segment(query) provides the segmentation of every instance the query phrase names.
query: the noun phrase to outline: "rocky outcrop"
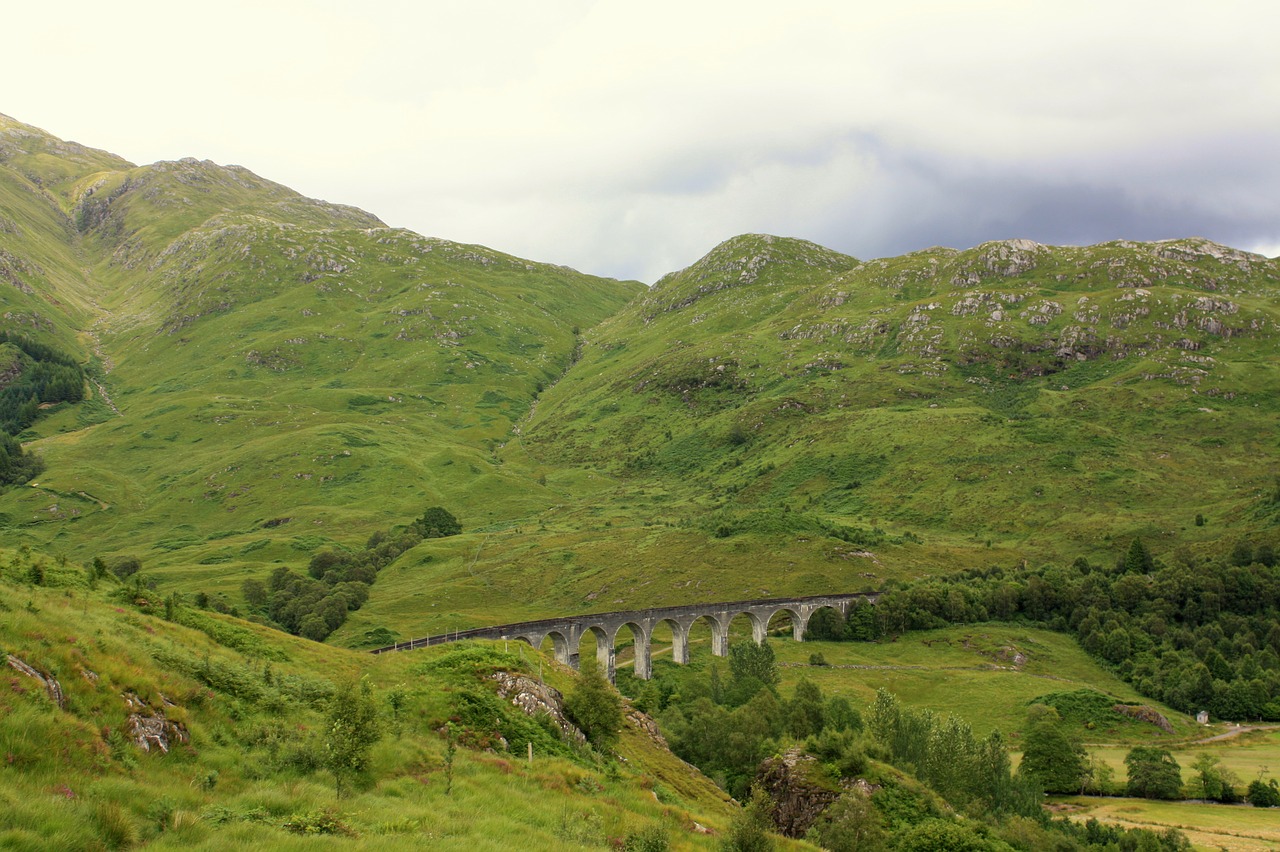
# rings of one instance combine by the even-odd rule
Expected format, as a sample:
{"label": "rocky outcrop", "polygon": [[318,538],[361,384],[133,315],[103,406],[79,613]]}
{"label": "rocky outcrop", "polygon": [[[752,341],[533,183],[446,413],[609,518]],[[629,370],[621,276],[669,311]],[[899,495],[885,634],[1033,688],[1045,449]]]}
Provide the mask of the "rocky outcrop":
{"label": "rocky outcrop", "polygon": [[648,715],[632,707],[627,707],[626,712],[626,721],[645,735],[653,742],[664,749],[669,749],[669,745],[661,733],[656,721]]}
{"label": "rocky outcrop", "polygon": [[167,755],[173,743],[189,743],[189,734],[183,725],[168,719],[163,710],[150,707],[144,700],[134,693],[126,692],[123,696],[130,712],[126,724],[126,735],[144,751],[151,751],[154,746]]}
{"label": "rocky outcrop", "polygon": [[802,838],[825,809],[842,795],[842,789],[828,778],[817,760],[797,747],[789,750],[782,755],[764,761],[757,772],[756,781],[769,795],[773,802],[772,819],[779,832],[789,837]]}
{"label": "rocky outcrop", "polygon": [[1121,714],[1156,726],[1167,733],[1173,733],[1173,727],[1166,717],[1152,707],[1144,705],[1136,705],[1116,704],[1112,709]]}
{"label": "rocky outcrop", "polygon": [[48,695],[60,709],[65,709],[66,701],[61,685],[53,674],[44,674],[11,653],[7,658],[8,665],[17,671],[40,682]]}
{"label": "rocky outcrop", "polygon": [[582,744],[586,742],[586,736],[567,717],[564,712],[563,696],[558,690],[523,675],[500,671],[491,675],[491,679],[497,682],[499,696],[509,701],[528,715],[534,717],[545,715],[558,727],[565,739]]}

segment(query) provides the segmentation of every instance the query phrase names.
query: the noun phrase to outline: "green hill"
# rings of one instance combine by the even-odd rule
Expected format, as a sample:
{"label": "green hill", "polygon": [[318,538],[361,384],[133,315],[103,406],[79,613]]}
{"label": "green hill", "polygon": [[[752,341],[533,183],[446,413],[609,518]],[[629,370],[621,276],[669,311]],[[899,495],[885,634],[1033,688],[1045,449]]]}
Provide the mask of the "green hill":
{"label": "green hill", "polygon": [[[624,763],[606,761],[500,697],[492,673],[505,672],[570,693],[573,676],[553,661],[493,643],[453,645],[424,653],[368,657],[186,607],[166,608],[107,578],[87,586],[84,572],[27,552],[3,552],[0,577],[0,660],[6,674],[0,707],[0,846],[7,849],[232,848],[310,849],[327,844],[364,848],[508,849],[518,843],[543,848],[584,848],[658,831],[681,848],[710,848],[732,814],[725,795],[634,724],[625,724],[618,747]],[[334,795],[332,705],[345,687],[358,697],[364,684],[380,734],[368,753],[367,771],[352,777],[342,798]],[[28,570],[40,565],[42,586],[25,583]],[[456,726],[457,752],[449,755],[448,725]]]}
{"label": "green hill", "polygon": [[97,392],[92,403],[55,411],[22,437],[48,464],[38,482],[0,497],[5,518],[18,537],[54,545],[80,558],[126,550],[163,564],[223,564],[249,546],[258,565],[320,542],[361,538],[432,503],[447,502],[470,523],[542,510],[551,500],[537,482],[506,472],[495,452],[544,387],[569,368],[580,330],[613,312],[641,287],[389,228],[362,211],[307,199],[242,169],[189,160],[136,168],[5,119],[1,127],[5,187],[17,200],[5,210],[0,245],[18,283],[2,292],[8,324],[87,358]]}
{"label": "green hill", "polygon": [[[1253,511],[1273,484],[1278,464],[1270,436],[1276,415],[1277,262],[1195,239],[1153,244],[1119,242],[1084,248],[1050,248],[1023,241],[986,244],[964,252],[939,249],[864,264],[800,241],[749,235],[729,241],[686,270],[671,275],[590,334],[581,363],[545,399],[524,441],[539,457],[603,468],[635,485],[659,485],[690,500],[694,524],[709,533],[758,540],[780,532],[812,536],[834,523],[853,530],[887,564],[972,564],[994,558],[975,549],[1035,558],[1093,554],[1133,535],[1194,541],[1251,531]],[[909,545],[879,549],[877,528]],[[1192,526],[1197,512],[1211,520],[1202,530]]]}
{"label": "green hill", "polygon": [[305,561],[322,546],[357,547],[374,532],[406,523],[429,505],[445,505],[463,521],[463,536],[414,548],[381,580],[367,609],[337,636],[346,642],[378,625],[406,635],[570,610],[876,587],[889,580],[1001,562],[1107,556],[1137,534],[1160,547],[1275,535],[1259,508],[1280,469],[1270,434],[1275,422],[1278,262],[1199,240],[1052,248],[1017,240],[864,262],[804,241],[756,235],[735,238],[648,289],[386,227],[363,211],[306,198],[241,168],[191,159],[140,167],[7,119],[0,120],[0,243],[5,325],[81,359],[91,377],[89,401],[54,406],[20,437],[46,468],[30,485],[0,494],[0,515],[11,541],[53,547],[75,559],[135,555],[177,589],[238,596],[241,580]]}
{"label": "green hill", "polygon": [[[534,652],[479,645],[373,659],[348,649],[451,630],[580,611],[891,587],[877,645],[828,646],[832,665],[806,670],[831,695],[864,703],[883,684],[920,703],[961,677],[949,704],[981,729],[1018,724],[1024,703],[1044,692],[1147,693],[1192,671],[1206,695],[1233,684],[1271,708],[1280,638],[1267,631],[1277,535],[1279,262],[1196,239],[1057,248],[1016,240],[862,261],[802,240],[741,235],[649,288],[388,227],[365,211],[304,197],[243,168],[190,159],[139,166],[0,116],[0,391],[7,391],[0,496],[0,650],[62,685],[62,705],[18,665],[1,705],[0,845],[268,845],[302,844],[290,832],[355,831],[364,843],[394,848],[427,831],[445,847],[603,845],[660,822],[683,845],[708,846],[695,821],[723,830],[731,812],[713,786],[636,727],[623,734],[621,763],[573,749],[496,698],[473,673],[542,671],[565,690],[574,680]],[[336,691],[362,673],[404,736],[376,747],[374,781],[347,810],[333,810],[318,756]],[[132,702],[181,722],[191,741],[160,759],[120,739]],[[938,640],[958,659],[1034,644],[1032,670],[1011,675],[939,665]],[[470,733],[455,799],[440,792],[450,719]],[[272,630],[291,601],[328,645]],[[985,624],[997,616],[1080,633],[1093,660],[1067,637]],[[428,538],[416,519],[434,509],[461,522],[461,533]],[[793,689],[810,648],[784,648],[784,692]],[[519,745],[550,750],[533,769],[520,767]],[[894,644],[911,626],[951,631]],[[706,660],[680,673],[692,685]]]}

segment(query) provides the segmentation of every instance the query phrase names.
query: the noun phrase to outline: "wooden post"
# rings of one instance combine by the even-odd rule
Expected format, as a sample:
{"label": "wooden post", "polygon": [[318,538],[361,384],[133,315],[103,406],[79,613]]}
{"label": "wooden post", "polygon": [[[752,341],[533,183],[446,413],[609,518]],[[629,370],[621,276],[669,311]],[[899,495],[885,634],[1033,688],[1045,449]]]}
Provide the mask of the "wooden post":
{"label": "wooden post", "polygon": [[528,760],[529,768],[532,769],[533,763],[533,745],[531,741],[527,743],[528,751]]}

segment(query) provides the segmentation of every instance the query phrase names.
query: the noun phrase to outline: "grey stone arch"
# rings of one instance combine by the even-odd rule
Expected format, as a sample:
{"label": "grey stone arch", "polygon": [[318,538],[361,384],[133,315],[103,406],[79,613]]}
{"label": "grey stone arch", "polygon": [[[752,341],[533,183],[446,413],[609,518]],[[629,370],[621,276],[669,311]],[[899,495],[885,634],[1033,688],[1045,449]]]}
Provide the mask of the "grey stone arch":
{"label": "grey stone arch", "polygon": [[689,634],[696,617],[687,618],[682,620],[675,617],[665,617],[657,620],[650,626],[650,645],[652,646],[653,638],[656,631],[660,626],[665,625],[670,629],[672,636],[672,660],[677,664],[683,665],[689,663]]}
{"label": "grey stone arch", "polygon": [[[633,645],[635,657],[633,671],[636,678],[647,680],[652,677],[651,646],[651,628],[641,623],[641,619],[630,619],[617,625],[609,639],[610,655],[611,661],[616,653],[617,639],[629,627],[633,640]],[[610,681],[614,680],[615,671],[611,669],[608,674]]]}
{"label": "grey stone arch", "polygon": [[808,629],[808,625],[814,616],[820,611],[826,609],[832,610],[837,616],[839,624],[844,625],[851,607],[849,601],[838,601],[834,602],[820,602],[800,608],[807,610],[804,614],[804,628],[797,636],[797,641],[802,641]]}
{"label": "grey stone arch", "polygon": [[707,611],[678,617],[670,617],[664,620],[679,627],[679,633],[673,625],[673,637],[678,637],[682,640],[673,646],[673,657],[678,664],[687,664],[689,660],[689,644],[692,633],[699,621],[705,621],[711,631],[711,651],[714,656],[726,657],[728,652],[728,632],[730,617],[728,612]]}
{"label": "grey stone arch", "polygon": [[798,642],[803,641],[804,634],[809,618],[816,607],[810,607],[802,605],[783,605],[772,609],[765,621],[765,633],[769,623],[780,613],[787,613],[791,624],[793,640]]}
{"label": "grey stone arch", "polygon": [[580,655],[582,643],[586,641],[589,636],[595,639],[595,654],[598,671],[606,677],[612,683],[615,676],[615,652],[613,642],[613,636],[602,622],[582,625],[578,633],[577,651]]}
{"label": "grey stone arch", "polygon": [[576,666],[576,652],[573,648],[569,638],[564,631],[557,629],[541,630],[511,635],[509,638],[527,643],[535,650],[539,650],[546,639],[551,639],[553,655],[557,661],[567,665]]}
{"label": "grey stone arch", "polygon": [[539,641],[535,647],[540,647],[543,641],[549,638],[552,643],[553,653],[557,661],[567,665],[572,664],[572,650],[569,637],[559,630],[553,629],[546,632],[544,636],[539,637]]}
{"label": "grey stone arch", "polygon": [[768,623],[773,613],[772,608],[756,607],[749,607],[733,611],[725,621],[726,647],[727,654],[727,637],[733,621],[740,616],[745,616],[751,628],[753,641],[757,644],[761,644],[766,637]]}

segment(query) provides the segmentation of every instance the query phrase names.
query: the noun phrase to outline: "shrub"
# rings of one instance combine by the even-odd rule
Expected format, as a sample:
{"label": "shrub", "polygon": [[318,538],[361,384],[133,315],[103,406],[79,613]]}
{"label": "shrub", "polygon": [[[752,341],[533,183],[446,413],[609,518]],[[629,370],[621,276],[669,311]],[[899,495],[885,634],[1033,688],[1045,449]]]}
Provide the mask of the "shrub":
{"label": "shrub", "polygon": [[358,835],[333,809],[325,809],[292,816],[282,824],[282,828],[293,833],[308,835],[333,835],[351,837]]}
{"label": "shrub", "polygon": [[621,699],[613,687],[598,669],[597,660],[588,654],[581,659],[579,677],[573,690],[565,700],[565,711],[593,745],[607,748],[615,742],[623,722]]}
{"label": "shrub", "polygon": [[455,516],[442,507],[432,507],[427,510],[420,519],[414,522],[413,527],[423,538],[433,538],[446,537],[459,534],[463,528]]}
{"label": "shrub", "polygon": [[670,847],[670,837],[666,827],[659,824],[653,824],[642,830],[628,834],[623,843],[622,849],[626,852],[666,852]]}
{"label": "shrub", "polygon": [[1259,779],[1250,783],[1246,797],[1249,803],[1255,807],[1275,807],[1280,806],[1280,787],[1275,779],[1265,783]]}

